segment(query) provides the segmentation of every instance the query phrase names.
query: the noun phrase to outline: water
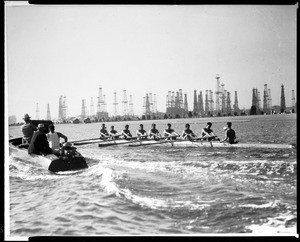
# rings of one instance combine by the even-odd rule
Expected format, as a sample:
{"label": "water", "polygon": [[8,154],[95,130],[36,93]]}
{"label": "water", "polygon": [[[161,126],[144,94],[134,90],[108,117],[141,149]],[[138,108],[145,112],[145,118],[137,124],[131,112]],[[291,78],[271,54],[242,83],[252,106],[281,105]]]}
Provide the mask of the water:
{"label": "water", "polygon": [[[207,147],[199,148],[157,147],[152,146],[138,147],[117,146],[102,148],[98,148],[96,144],[77,147],[86,158],[89,166],[87,170],[72,172],[61,172],[54,174],[26,161],[13,157],[9,157],[10,236],[45,236],[75,235],[79,236],[100,235],[156,235],[185,234],[192,235],[218,233],[284,234],[295,234],[297,222],[296,187],[297,176],[296,149],[279,149],[211,148]],[[239,142],[278,143],[296,144],[296,115],[222,117],[195,119],[159,120],[155,122],[159,131],[163,130],[167,122],[171,122],[174,129],[181,133],[186,122],[190,123],[192,130],[199,134],[202,127],[209,121],[213,122],[212,128],[219,137],[223,138],[223,128],[231,120]],[[101,123],[90,124],[66,124],[56,125],[56,130],[68,136],[69,140],[75,140],[98,137]],[[119,132],[128,122],[131,131],[137,130],[140,121],[107,123],[107,127],[113,124]],[[9,127],[10,137],[21,136],[20,127]],[[147,131],[153,121],[142,121]]]}

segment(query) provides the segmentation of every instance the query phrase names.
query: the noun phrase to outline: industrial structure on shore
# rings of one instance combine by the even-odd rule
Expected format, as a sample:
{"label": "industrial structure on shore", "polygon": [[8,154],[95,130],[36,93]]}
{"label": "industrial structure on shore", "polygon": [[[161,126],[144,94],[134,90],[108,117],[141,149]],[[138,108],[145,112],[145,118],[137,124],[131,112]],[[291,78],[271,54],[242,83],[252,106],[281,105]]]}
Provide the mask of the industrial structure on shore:
{"label": "industrial structure on shore", "polygon": [[[200,91],[194,90],[193,97],[193,105],[189,111],[187,92],[183,94],[183,90],[173,91],[168,91],[166,98],[166,109],[164,113],[157,110],[157,103],[156,94],[148,93],[143,97],[143,113],[141,117],[134,115],[133,102],[133,96],[129,95],[128,101],[126,89],[122,92],[122,106],[120,112],[117,93],[115,90],[113,94],[113,111],[111,115],[107,111],[106,95],[102,93],[102,86],[99,87],[95,111],[93,96],[90,99],[90,107],[88,110],[87,100],[82,98],[81,110],[81,114],[76,117],[69,117],[67,114],[67,103],[66,96],[62,95],[59,98],[59,106],[57,122],[61,123],[70,122],[76,123],[85,122],[113,121],[126,120],[149,119],[187,118],[196,117],[226,116],[237,115],[253,115],[283,113],[287,112],[290,113],[296,112],[297,108],[294,89],[292,92],[291,105],[287,107],[286,103],[284,85],[281,85],[281,92],[280,105],[272,105],[271,90],[265,83],[261,100],[261,92],[256,88],[252,89],[252,104],[250,110],[246,111],[239,108],[237,91],[234,91],[234,100],[232,105],[231,94],[225,87],[225,84],[220,82],[220,78],[218,74],[216,77],[216,91],[208,90]],[[50,105],[47,103],[47,114],[46,119],[51,120]],[[36,103],[36,119],[40,119],[39,103]],[[10,120],[16,120],[12,116]]]}

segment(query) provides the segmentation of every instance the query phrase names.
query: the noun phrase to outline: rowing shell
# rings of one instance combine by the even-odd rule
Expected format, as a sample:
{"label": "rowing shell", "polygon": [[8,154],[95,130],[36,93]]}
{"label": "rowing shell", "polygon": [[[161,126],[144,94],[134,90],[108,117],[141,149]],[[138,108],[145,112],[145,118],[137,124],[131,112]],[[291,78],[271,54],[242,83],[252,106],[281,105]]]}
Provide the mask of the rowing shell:
{"label": "rowing shell", "polygon": [[200,141],[178,140],[165,140],[161,141],[149,140],[138,140],[134,141],[120,140],[115,140],[115,141],[107,143],[107,142],[99,144],[98,145],[99,147],[103,147],[115,145],[128,145],[132,147],[141,146],[146,146],[150,145],[159,146],[184,147],[228,147],[251,148],[269,148],[273,149],[277,148],[281,149],[294,148],[294,146],[289,144],[264,143],[242,143],[230,144],[226,142],[212,141]]}

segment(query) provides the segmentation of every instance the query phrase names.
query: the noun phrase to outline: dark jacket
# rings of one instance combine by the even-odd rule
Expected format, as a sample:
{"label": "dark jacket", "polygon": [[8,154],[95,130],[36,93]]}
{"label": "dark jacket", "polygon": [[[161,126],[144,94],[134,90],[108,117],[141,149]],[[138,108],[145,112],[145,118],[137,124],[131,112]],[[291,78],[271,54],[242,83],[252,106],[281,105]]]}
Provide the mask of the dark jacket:
{"label": "dark jacket", "polygon": [[45,133],[44,133],[40,131],[36,131],[33,135],[28,149],[28,154],[50,154],[52,153],[52,149],[49,146],[49,144],[46,136]]}

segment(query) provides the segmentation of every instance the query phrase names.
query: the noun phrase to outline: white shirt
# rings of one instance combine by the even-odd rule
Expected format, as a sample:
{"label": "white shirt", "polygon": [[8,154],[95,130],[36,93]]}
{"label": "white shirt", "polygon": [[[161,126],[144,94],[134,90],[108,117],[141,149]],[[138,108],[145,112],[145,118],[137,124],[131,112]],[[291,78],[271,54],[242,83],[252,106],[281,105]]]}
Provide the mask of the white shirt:
{"label": "white shirt", "polygon": [[49,147],[53,149],[51,150],[58,149],[60,148],[60,138],[56,132],[54,133],[50,133],[46,134],[49,144]]}

